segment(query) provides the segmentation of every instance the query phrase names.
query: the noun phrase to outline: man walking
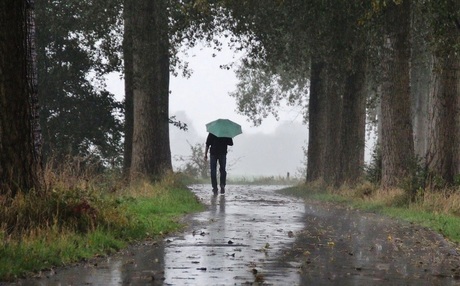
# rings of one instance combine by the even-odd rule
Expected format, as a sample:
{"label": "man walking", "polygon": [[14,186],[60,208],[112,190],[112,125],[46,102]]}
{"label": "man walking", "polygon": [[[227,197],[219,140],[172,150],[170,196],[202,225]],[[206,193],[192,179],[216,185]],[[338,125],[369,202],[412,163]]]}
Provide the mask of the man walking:
{"label": "man walking", "polygon": [[210,151],[210,166],[212,189],[215,196],[218,192],[217,177],[217,163],[219,163],[220,179],[220,193],[223,194],[225,193],[226,179],[226,164],[227,146],[233,146],[233,142],[232,138],[226,137],[218,137],[211,133],[209,133],[206,142],[205,156],[204,158],[207,162],[208,151]]}

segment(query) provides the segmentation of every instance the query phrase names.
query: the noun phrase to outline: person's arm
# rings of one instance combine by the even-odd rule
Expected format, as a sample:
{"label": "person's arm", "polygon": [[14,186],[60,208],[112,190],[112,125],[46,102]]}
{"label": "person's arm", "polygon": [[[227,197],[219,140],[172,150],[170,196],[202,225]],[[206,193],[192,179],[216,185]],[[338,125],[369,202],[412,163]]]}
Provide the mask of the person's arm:
{"label": "person's arm", "polygon": [[233,146],[233,142],[232,138],[229,138],[227,144],[227,145],[232,146]]}
{"label": "person's arm", "polygon": [[205,149],[204,160],[207,161],[207,157],[210,145],[212,144],[212,138],[211,133],[209,133],[206,140],[206,145]]}
{"label": "person's arm", "polygon": [[207,156],[209,148],[210,145],[206,144],[204,158],[205,161],[207,161]]}

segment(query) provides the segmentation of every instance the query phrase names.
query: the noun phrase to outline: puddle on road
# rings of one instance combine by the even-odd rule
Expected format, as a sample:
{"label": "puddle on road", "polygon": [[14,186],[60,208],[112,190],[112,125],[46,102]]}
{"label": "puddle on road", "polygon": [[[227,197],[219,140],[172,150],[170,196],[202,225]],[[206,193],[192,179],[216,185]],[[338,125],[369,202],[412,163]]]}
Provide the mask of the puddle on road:
{"label": "puddle on road", "polygon": [[[298,269],[294,267],[286,267],[272,266],[278,263],[283,249],[287,249],[294,241],[294,233],[303,229],[302,221],[304,209],[304,204],[300,201],[275,194],[274,190],[280,187],[262,187],[230,186],[226,195],[212,196],[208,188],[200,186],[192,186],[193,191],[210,206],[210,210],[193,217],[198,224],[193,233],[172,239],[165,249],[165,282],[177,285],[182,284],[205,285],[222,285],[251,283],[256,280],[275,285],[299,283]],[[170,266],[182,269],[182,271],[170,271]],[[204,227],[199,228],[200,222]]]}
{"label": "puddle on road", "polygon": [[296,233],[303,229],[304,203],[300,200],[276,194],[275,190],[282,188],[278,186],[228,186],[226,195],[213,196],[209,185],[194,185],[190,188],[209,207],[207,211],[190,216],[190,228],[181,235],[165,238],[161,243],[147,242],[139,246],[132,247],[108,258],[66,269],[61,269],[56,273],[47,273],[44,278],[21,281],[16,285],[242,285],[257,282],[264,285],[299,285],[298,265],[293,262],[285,261],[281,262],[283,254],[294,242]]}

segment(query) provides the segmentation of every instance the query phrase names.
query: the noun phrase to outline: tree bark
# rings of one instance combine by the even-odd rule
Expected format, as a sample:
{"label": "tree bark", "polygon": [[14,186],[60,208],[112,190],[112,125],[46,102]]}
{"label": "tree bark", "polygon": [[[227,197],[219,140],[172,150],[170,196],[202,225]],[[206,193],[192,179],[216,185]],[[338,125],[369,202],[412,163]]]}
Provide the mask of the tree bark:
{"label": "tree bark", "polygon": [[432,99],[430,115],[430,140],[428,162],[428,167],[432,175],[441,177],[447,184],[453,184],[455,179],[460,173],[460,56],[453,51],[446,55],[436,56],[434,68],[434,83],[431,97]]}
{"label": "tree bark", "polygon": [[133,0],[124,0],[124,9],[123,13],[124,21],[123,55],[124,57],[124,77],[125,99],[124,103],[125,107],[125,114],[124,133],[125,131],[124,142],[123,167],[123,175],[129,178],[132,157],[133,129],[134,118],[133,109],[133,56],[133,17],[135,16],[133,10]]}
{"label": "tree bark", "polygon": [[410,20],[410,0],[404,0],[399,4],[391,3],[387,6],[385,22],[385,33],[383,55],[383,79],[381,104],[382,112],[382,188],[386,189],[396,187],[402,179],[407,178],[410,174],[410,167],[413,161],[414,148],[412,134],[411,107],[409,66],[410,54],[409,36]]}
{"label": "tree bark", "polygon": [[324,62],[318,62],[313,59],[311,66],[309,109],[309,118],[308,122],[309,128],[309,134],[307,154],[307,176],[306,181],[311,182],[323,179],[324,173],[325,157],[326,135],[327,114],[326,103],[326,68]]}
{"label": "tree bark", "polygon": [[347,74],[343,99],[343,103],[341,135],[340,170],[338,184],[348,183],[353,184],[358,181],[362,174],[364,163],[365,139],[366,113],[366,54],[364,53],[356,53],[353,60],[353,68]]}
{"label": "tree bark", "polygon": [[432,54],[429,50],[429,46],[426,40],[427,35],[429,32],[429,25],[425,15],[421,12],[424,4],[415,1],[413,4],[413,9],[412,25],[415,27],[411,30],[414,31],[411,36],[411,87],[414,142],[414,151],[421,164],[425,165],[425,161],[428,150],[428,105],[432,79],[433,63]]}
{"label": "tree bark", "polygon": [[327,94],[322,95],[325,99],[323,101],[327,108],[325,117],[326,126],[324,127],[326,131],[326,142],[323,146],[325,155],[324,161],[325,161],[323,173],[324,181],[328,184],[333,185],[337,185],[338,181],[339,173],[341,173],[340,166],[341,139],[342,117],[342,113],[343,77],[340,71],[335,69],[334,65],[330,65],[327,69]]}
{"label": "tree bark", "polygon": [[430,187],[439,187],[440,177],[446,185],[458,184],[460,180],[460,58],[458,46],[460,42],[460,20],[458,13],[460,6],[460,2],[452,0],[436,2],[435,7],[439,12],[432,23],[434,43],[433,80],[432,89],[430,97],[430,130],[429,128],[430,139],[428,159],[428,167],[430,175],[436,179],[428,183],[437,183]]}
{"label": "tree bark", "polygon": [[20,192],[27,192],[33,189],[39,189],[41,185],[39,162],[40,137],[37,112],[37,88],[34,37],[34,27],[33,1],[6,0],[0,2],[0,42],[0,194],[10,193],[14,195]]}
{"label": "tree bark", "polygon": [[148,0],[141,0],[135,8],[136,13],[133,18],[133,103],[134,118],[132,156],[130,173],[131,180],[141,177],[159,178],[167,171],[172,169],[169,137],[169,49],[167,1],[163,0],[154,1]]}

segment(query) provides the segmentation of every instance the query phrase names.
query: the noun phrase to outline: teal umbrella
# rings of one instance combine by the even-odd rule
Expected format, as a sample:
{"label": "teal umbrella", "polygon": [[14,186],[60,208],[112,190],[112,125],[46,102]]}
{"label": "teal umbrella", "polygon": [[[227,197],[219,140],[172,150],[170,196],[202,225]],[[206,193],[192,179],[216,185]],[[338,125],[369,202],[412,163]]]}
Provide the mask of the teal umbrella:
{"label": "teal umbrella", "polygon": [[217,120],[210,122],[206,124],[206,128],[207,132],[211,133],[218,137],[225,137],[232,138],[242,133],[242,130],[240,125],[228,119],[217,119]]}

